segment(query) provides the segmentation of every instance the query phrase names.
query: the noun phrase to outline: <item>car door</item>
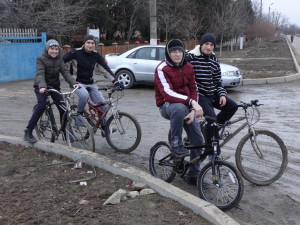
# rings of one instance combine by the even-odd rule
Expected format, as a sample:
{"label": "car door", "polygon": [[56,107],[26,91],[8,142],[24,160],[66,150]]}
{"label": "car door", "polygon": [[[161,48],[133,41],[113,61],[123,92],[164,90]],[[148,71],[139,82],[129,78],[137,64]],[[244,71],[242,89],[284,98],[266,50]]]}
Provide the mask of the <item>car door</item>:
{"label": "car door", "polygon": [[139,81],[154,82],[154,72],[157,65],[162,61],[157,59],[157,53],[158,49],[155,47],[145,47],[139,49],[133,54],[131,54],[131,67],[133,68],[136,80]]}

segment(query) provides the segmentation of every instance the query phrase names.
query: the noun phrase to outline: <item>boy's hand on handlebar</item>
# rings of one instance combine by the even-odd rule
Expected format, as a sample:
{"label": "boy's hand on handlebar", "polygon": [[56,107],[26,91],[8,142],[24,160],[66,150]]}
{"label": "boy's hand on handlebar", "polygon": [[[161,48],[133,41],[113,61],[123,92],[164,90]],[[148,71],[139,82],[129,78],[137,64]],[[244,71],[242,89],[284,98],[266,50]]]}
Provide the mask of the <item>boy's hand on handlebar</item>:
{"label": "boy's hand on handlebar", "polygon": [[78,87],[79,89],[81,87],[80,84],[74,84],[73,87],[74,88]]}
{"label": "boy's hand on handlebar", "polygon": [[40,88],[39,91],[41,94],[46,93],[46,88]]}
{"label": "boy's hand on handlebar", "polygon": [[203,115],[203,110],[201,106],[195,101],[193,99],[192,103],[192,107],[195,112],[197,118],[204,116]]}
{"label": "boy's hand on handlebar", "polygon": [[124,88],[124,87],[123,83],[122,83],[118,81],[117,80],[114,84],[114,86],[115,86],[117,90],[123,90]]}

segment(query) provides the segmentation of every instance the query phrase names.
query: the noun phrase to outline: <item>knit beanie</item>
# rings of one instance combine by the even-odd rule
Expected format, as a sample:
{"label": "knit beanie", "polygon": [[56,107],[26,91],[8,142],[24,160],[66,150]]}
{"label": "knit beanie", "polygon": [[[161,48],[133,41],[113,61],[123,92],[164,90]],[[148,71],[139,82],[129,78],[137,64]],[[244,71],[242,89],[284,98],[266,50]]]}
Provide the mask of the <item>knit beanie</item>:
{"label": "knit beanie", "polygon": [[83,44],[84,43],[89,40],[93,40],[96,44],[96,40],[94,36],[92,35],[86,35],[83,40]]}
{"label": "knit beanie", "polygon": [[215,47],[216,45],[216,37],[213,35],[208,33],[204,35],[203,35],[201,39],[200,40],[200,45],[202,46],[204,43],[209,42],[213,43]]}
{"label": "knit beanie", "polygon": [[48,40],[45,46],[45,50],[48,51],[49,48],[53,46],[55,46],[60,47],[58,42],[56,40],[52,39]]}
{"label": "knit beanie", "polygon": [[180,40],[176,39],[171,39],[173,40],[170,40],[167,46],[168,52],[179,50],[184,51],[184,46],[182,42]]}

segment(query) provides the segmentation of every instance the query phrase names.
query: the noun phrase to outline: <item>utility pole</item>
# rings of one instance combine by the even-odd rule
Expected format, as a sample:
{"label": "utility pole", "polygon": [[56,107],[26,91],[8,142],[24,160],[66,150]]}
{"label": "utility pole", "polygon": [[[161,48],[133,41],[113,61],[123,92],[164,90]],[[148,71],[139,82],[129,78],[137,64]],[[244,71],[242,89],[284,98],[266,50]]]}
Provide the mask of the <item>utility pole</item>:
{"label": "utility pole", "polygon": [[150,0],[150,45],[156,45],[157,43],[157,21],[156,4],[156,0]]}

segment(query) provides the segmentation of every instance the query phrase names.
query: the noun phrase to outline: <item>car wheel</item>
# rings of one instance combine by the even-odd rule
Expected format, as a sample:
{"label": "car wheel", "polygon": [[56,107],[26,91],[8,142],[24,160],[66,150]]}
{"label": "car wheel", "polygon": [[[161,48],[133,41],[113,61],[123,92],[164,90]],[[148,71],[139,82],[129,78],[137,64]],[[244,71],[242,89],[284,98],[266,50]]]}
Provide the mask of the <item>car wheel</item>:
{"label": "car wheel", "polygon": [[123,83],[124,87],[128,89],[133,87],[134,83],[135,83],[135,79],[133,73],[128,70],[119,70],[121,71],[117,72],[116,77],[118,81]]}

